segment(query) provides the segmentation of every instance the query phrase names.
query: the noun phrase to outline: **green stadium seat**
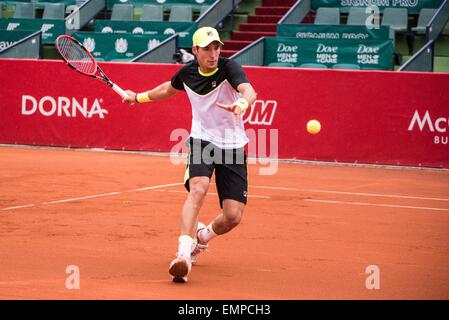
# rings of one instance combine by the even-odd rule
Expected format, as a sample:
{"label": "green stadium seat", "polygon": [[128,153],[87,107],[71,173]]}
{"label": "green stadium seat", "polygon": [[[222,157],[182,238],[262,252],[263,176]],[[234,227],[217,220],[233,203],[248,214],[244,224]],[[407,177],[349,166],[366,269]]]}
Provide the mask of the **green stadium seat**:
{"label": "green stadium seat", "polygon": [[[366,13],[366,8],[356,7],[351,7],[348,14],[347,25],[366,25],[366,21],[368,17],[369,17],[373,14],[369,13]],[[380,19],[378,15],[377,14],[374,18],[374,22],[372,23],[376,23],[376,21],[380,21]]]}
{"label": "green stadium seat", "polygon": [[28,3],[22,2],[24,3],[17,3],[15,6],[15,10],[13,16],[13,18],[27,19],[35,19],[36,16],[35,5],[34,3]]}
{"label": "green stadium seat", "polygon": [[382,26],[390,26],[390,37],[392,37],[394,32],[406,32],[408,23],[408,12],[406,8],[385,8],[383,13],[382,22]]}
{"label": "green stadium seat", "polygon": [[45,5],[42,18],[45,19],[64,19],[65,15],[65,4],[63,3],[47,3]]}
{"label": "green stadium seat", "polygon": [[360,66],[356,64],[346,64],[340,63],[342,64],[336,64],[332,66],[332,69],[345,69],[356,70],[360,70]]}
{"label": "green stadium seat", "polygon": [[294,67],[294,64],[285,62],[271,62],[273,63],[269,63],[268,66],[273,67]]}
{"label": "green stadium seat", "polygon": [[134,6],[131,4],[114,4],[113,8],[112,9],[111,20],[114,21],[133,21],[134,19]]}
{"label": "green stadium seat", "polygon": [[140,21],[163,21],[163,6],[158,5],[144,4],[142,8],[142,12],[140,17]]}
{"label": "green stadium seat", "polygon": [[323,69],[327,69],[327,66],[323,64],[315,63],[305,63],[300,65],[300,68],[312,68]]}
{"label": "green stadium seat", "polygon": [[339,25],[340,23],[340,9],[336,7],[335,8],[321,7],[317,9],[317,10],[314,23],[318,25]]}
{"label": "green stadium seat", "polygon": [[427,25],[435,14],[436,14],[437,10],[438,9],[434,9],[424,8],[422,9],[421,9],[418,17],[418,21],[417,26],[412,28],[411,30],[419,34],[424,34],[426,31],[426,27]]}
{"label": "green stadium seat", "polygon": [[172,22],[192,22],[193,17],[192,12],[192,6],[190,5],[173,5],[171,8],[169,17],[169,21]]}

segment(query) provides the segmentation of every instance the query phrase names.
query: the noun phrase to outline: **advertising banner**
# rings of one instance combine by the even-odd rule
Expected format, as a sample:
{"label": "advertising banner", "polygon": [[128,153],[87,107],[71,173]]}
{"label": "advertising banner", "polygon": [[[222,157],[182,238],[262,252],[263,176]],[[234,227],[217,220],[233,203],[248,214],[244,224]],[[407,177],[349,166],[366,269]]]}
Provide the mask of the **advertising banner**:
{"label": "advertising banner", "polygon": [[418,14],[422,8],[439,8],[444,1],[445,0],[312,0],[312,9],[315,10],[320,7],[339,7],[341,10],[341,12],[349,12],[349,7],[364,7],[375,6],[379,7],[381,12],[386,8],[406,8],[409,14]]}
{"label": "advertising banner", "polygon": [[95,31],[105,33],[122,33],[150,35],[158,35],[160,36],[165,35],[168,37],[174,34],[179,34],[178,43],[178,47],[189,48],[192,46],[192,38],[193,34],[196,30],[196,24],[192,22],[150,22],[128,21],[95,20]]}
{"label": "advertising banner", "polygon": [[[449,116],[447,108],[449,104],[449,75],[440,73],[328,70],[285,68],[244,67],[248,77],[258,94],[256,101],[243,116],[246,132],[250,140],[248,146],[249,156],[336,162],[437,167],[449,168]],[[181,91],[167,100],[129,106],[117,94],[101,81],[77,74],[60,61],[1,59],[0,64],[0,80],[3,85],[0,94],[0,144],[18,144],[164,152],[186,152],[185,141],[189,135],[191,123],[191,107],[185,93]],[[151,89],[170,78],[182,65],[169,64],[117,63],[101,63],[102,68],[110,78],[124,89],[140,92]],[[321,132],[313,135],[307,132],[306,125],[311,118],[321,122]]]}
{"label": "advertising banner", "polygon": [[118,60],[129,61],[142,53],[155,47],[168,38],[168,36],[162,35],[142,35],[106,33],[90,32],[75,32],[72,36],[82,43],[92,54],[97,59],[107,61]]}
{"label": "advertising banner", "polygon": [[58,36],[65,33],[65,20],[41,19],[0,19],[0,30],[13,31],[37,31],[42,30],[42,42],[45,44],[53,44]]}
{"label": "advertising banner", "polygon": [[114,4],[132,4],[137,7],[145,4],[162,5],[169,8],[173,5],[190,5],[194,8],[198,8],[203,5],[209,5],[213,4],[216,0],[107,0],[107,7],[112,8]]}
{"label": "advertising banner", "polygon": [[393,52],[394,46],[392,40],[329,40],[301,39],[282,37],[266,37],[265,42],[264,65],[274,62],[287,62],[299,67],[305,63],[318,63],[331,67],[336,64],[345,63],[359,65],[361,69],[370,70],[393,70]]}
{"label": "advertising banner", "polygon": [[34,32],[32,31],[10,31],[0,30],[0,51],[9,47],[14,44],[18,41],[32,34]]}
{"label": "advertising banner", "polygon": [[381,26],[377,29],[374,28],[370,29],[365,26],[341,25],[326,25],[304,24],[277,24],[277,36],[282,37],[292,37],[300,39],[332,40],[388,40],[390,37],[390,28],[386,26]]}

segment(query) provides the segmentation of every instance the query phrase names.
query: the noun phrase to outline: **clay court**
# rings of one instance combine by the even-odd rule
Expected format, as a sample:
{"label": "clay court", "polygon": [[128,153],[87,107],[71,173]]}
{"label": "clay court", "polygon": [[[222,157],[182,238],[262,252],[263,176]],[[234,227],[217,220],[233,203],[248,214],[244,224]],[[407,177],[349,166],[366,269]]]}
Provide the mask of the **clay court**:
{"label": "clay court", "polygon": [[[444,170],[368,167],[330,164],[280,163],[276,175],[260,176],[259,171],[264,164],[250,164],[249,201],[241,225],[232,232],[211,242],[210,248],[193,268],[187,284],[172,284],[167,266],[176,253],[180,211],[186,196],[182,183],[185,165],[174,165],[168,156],[130,153],[2,146],[0,150],[1,189],[0,194],[0,299],[286,299],[449,299],[449,172]],[[208,222],[220,208],[212,184],[200,217],[202,221]],[[66,268],[70,265],[78,266],[80,271],[80,289],[66,289]],[[366,267],[376,265],[380,272],[380,289],[367,290],[366,285]]]}

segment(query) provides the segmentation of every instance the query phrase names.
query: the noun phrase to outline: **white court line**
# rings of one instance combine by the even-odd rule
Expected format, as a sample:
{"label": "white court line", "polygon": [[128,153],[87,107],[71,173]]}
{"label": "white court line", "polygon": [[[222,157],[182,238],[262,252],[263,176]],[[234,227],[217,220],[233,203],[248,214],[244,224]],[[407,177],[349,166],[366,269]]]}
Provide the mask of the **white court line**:
{"label": "white court line", "polygon": [[28,204],[30,205],[25,205],[10,207],[2,209],[3,210],[10,210],[23,208],[36,206],[33,204]]}
{"label": "white court line", "polygon": [[111,193],[106,193],[102,194],[87,196],[74,198],[59,200],[58,200],[47,202],[42,203],[42,205],[54,204],[58,203],[71,202],[79,200],[89,199],[93,198],[102,197],[110,195],[115,195],[123,193],[121,192],[109,192]]}
{"label": "white court line", "polygon": [[[120,192],[112,192],[93,195],[64,199],[51,201],[40,203],[40,205],[45,205],[63,203],[76,201],[81,200],[96,198],[109,196],[132,192],[137,192],[151,190],[159,189],[161,188],[174,186],[183,185],[183,183],[172,183],[170,184],[166,184],[146,187],[128,190]],[[1,209],[2,211],[11,210],[35,206],[37,204],[27,204],[29,205],[24,205],[5,208]],[[248,197],[257,198],[263,198],[268,199],[271,197],[265,196],[257,196],[253,195]],[[160,191],[176,192],[180,192],[184,193],[186,191],[162,190]],[[217,193],[208,193],[211,194],[217,195]]]}
{"label": "white court line", "polygon": [[432,198],[428,197],[408,196],[397,195],[383,194],[367,193],[347,192],[333,191],[327,190],[305,189],[300,191],[313,192],[326,193],[337,194],[358,195],[364,196],[385,197],[397,198],[412,199],[428,200],[445,201],[449,201],[449,199],[445,198]]}
{"label": "white court line", "polygon": [[283,190],[296,191],[300,191],[300,190],[295,188],[279,187],[262,186],[250,186],[248,187],[257,188],[269,189],[278,190]]}
{"label": "white court line", "polygon": [[[173,184],[168,184],[152,186],[148,187],[141,188],[128,190],[120,192],[112,192],[100,194],[85,196],[81,197],[58,200],[40,203],[40,205],[45,205],[61,203],[77,201],[78,200],[82,200],[102,197],[122,194],[128,192],[136,192],[166,187],[178,185],[183,185],[183,183],[171,183]],[[2,209],[2,211],[11,210],[22,208],[35,206],[37,204],[27,204],[29,205],[24,205],[5,208]]]}
{"label": "white court line", "polygon": [[340,201],[326,200],[308,199],[304,199],[304,201],[315,202],[323,203],[336,204],[358,205],[367,206],[391,207],[396,208],[417,209],[427,210],[442,211],[449,211],[449,209],[441,208],[422,207],[410,206],[395,205],[383,204],[366,203],[360,202],[348,202]]}
{"label": "white court line", "polygon": [[133,189],[125,191],[126,192],[136,192],[149,190],[158,189],[158,188],[174,186],[180,185],[184,185],[184,183],[174,183],[170,184],[167,184],[155,186],[139,188],[137,189]]}

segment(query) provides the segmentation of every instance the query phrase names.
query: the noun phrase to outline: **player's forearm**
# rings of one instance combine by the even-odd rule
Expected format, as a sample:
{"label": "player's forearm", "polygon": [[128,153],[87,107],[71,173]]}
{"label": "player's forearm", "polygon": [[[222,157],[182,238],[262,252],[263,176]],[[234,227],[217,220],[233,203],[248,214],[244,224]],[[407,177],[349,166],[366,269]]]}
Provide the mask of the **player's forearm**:
{"label": "player's forearm", "polygon": [[255,101],[257,97],[257,95],[255,91],[253,90],[246,90],[242,95],[243,98],[249,102],[247,103],[251,106]]}
{"label": "player's forearm", "polygon": [[137,94],[136,101],[142,103],[142,102],[146,102],[162,100],[166,99],[172,96],[176,93],[176,89],[172,88],[170,80],[156,87],[151,90]]}
{"label": "player's forearm", "polygon": [[251,106],[255,101],[257,97],[257,94],[254,89],[249,83],[247,83],[240,85],[239,88],[238,88],[243,98],[247,101],[249,106]]}

